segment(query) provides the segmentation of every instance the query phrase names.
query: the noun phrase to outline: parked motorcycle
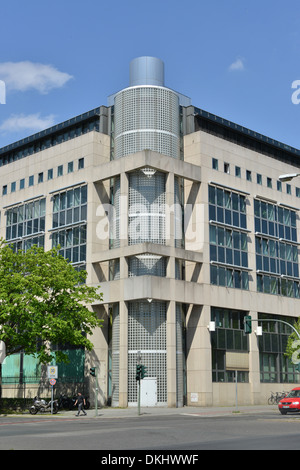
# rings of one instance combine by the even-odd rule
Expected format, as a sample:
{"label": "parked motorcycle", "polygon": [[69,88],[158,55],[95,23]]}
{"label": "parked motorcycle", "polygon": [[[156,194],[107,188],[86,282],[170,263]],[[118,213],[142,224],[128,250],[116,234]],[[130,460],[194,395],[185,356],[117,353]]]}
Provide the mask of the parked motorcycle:
{"label": "parked motorcycle", "polygon": [[[72,398],[61,394],[58,400],[58,408],[61,409],[73,410],[75,402],[76,402],[77,396],[75,396]],[[88,399],[88,398],[85,397],[85,404],[84,409],[89,409],[90,407],[90,403]]]}
{"label": "parked motorcycle", "polygon": [[65,395],[63,395],[61,394],[58,400],[58,408],[61,409],[66,409],[71,410],[73,409],[74,401],[70,398]]}
{"label": "parked motorcycle", "polygon": [[[29,409],[30,414],[34,415],[38,412],[51,412],[51,400],[48,402],[36,396],[33,401],[33,404]],[[53,403],[53,414],[56,414],[58,411],[58,400],[54,400]]]}

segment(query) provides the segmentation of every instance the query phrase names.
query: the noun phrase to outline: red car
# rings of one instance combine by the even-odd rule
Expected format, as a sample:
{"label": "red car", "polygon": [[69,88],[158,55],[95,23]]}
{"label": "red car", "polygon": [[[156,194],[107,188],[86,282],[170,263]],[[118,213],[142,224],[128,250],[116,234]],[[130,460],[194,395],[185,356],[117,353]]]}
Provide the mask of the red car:
{"label": "red car", "polygon": [[285,398],[281,399],[278,405],[279,410],[282,415],[286,415],[289,412],[300,412],[300,387],[295,387],[297,388],[292,389],[286,396]]}

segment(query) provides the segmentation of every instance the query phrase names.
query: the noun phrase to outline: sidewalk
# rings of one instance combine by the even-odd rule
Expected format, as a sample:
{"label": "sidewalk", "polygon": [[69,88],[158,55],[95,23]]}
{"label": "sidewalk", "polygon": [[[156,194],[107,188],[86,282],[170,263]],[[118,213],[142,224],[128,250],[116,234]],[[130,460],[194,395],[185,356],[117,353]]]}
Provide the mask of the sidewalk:
{"label": "sidewalk", "polygon": [[[137,407],[119,408],[103,407],[105,408],[98,408],[98,415],[95,414],[95,409],[90,409],[86,411],[88,418],[116,419],[127,418],[139,418],[141,419],[153,416],[183,416],[200,417],[235,416],[258,413],[263,414],[269,413],[276,414],[278,413],[278,407],[275,405],[248,405],[250,406],[215,407],[196,407],[186,406],[179,408],[155,407],[141,407],[139,416]],[[74,418],[77,412],[77,408],[71,411],[63,410],[51,416],[54,418]],[[35,418],[48,417],[52,414],[37,413],[36,415],[31,415],[26,411],[21,415],[13,415],[16,416],[25,416]],[[82,413],[79,418],[86,418]]]}
{"label": "sidewalk", "polygon": [[[98,417],[105,418],[143,417],[152,416],[168,416],[175,415],[179,416],[212,417],[230,415],[261,413],[274,413],[278,412],[278,406],[258,405],[254,405],[252,406],[239,406],[237,409],[235,406],[229,407],[196,407],[186,406],[178,408],[156,407],[149,407],[147,408],[141,407],[140,411],[140,415],[138,415],[138,407],[130,407],[125,409],[111,408],[104,408],[98,409]],[[88,410],[88,416],[95,416],[95,410]]]}

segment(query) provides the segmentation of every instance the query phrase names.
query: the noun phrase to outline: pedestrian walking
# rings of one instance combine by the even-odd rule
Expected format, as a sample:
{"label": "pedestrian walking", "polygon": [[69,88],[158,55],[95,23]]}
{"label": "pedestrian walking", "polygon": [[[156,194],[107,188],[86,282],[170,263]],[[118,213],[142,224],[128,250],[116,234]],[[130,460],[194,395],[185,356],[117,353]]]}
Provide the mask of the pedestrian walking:
{"label": "pedestrian walking", "polygon": [[78,403],[78,413],[74,416],[79,416],[81,411],[83,412],[86,417],[87,413],[85,412],[83,407],[85,406],[85,399],[80,392],[79,392],[76,400],[74,404],[75,407]]}

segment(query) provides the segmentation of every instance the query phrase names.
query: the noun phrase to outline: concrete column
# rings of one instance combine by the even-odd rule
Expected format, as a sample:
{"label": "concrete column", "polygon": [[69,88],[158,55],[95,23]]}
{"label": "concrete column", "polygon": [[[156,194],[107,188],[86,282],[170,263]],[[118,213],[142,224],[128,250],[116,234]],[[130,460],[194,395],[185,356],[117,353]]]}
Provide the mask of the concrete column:
{"label": "concrete column", "polygon": [[211,338],[207,326],[210,320],[210,306],[190,305],[187,317],[187,403],[190,406],[212,406],[212,382],[211,359]]}
{"label": "concrete column", "polygon": [[174,229],[174,203],[175,197],[174,199],[175,191],[175,178],[174,173],[168,173],[166,180],[166,222],[165,220],[166,226],[166,245],[175,247],[175,242],[174,238],[175,234]]}
{"label": "concrete column", "polygon": [[176,379],[177,381],[176,372],[176,301],[170,301],[168,305],[167,312],[167,329],[166,333],[167,337],[167,397],[168,407],[176,407]]}
{"label": "concrete column", "polygon": [[119,362],[119,407],[128,407],[128,310],[126,302],[120,300],[119,304],[120,326],[120,338],[119,355],[120,353]]}
{"label": "concrete column", "polygon": [[128,206],[129,188],[129,184],[128,177],[126,173],[121,173],[120,178],[120,247],[124,247],[128,245]]}
{"label": "concrete column", "polygon": [[[251,398],[252,404],[260,404],[259,398],[261,389],[260,378],[260,370],[259,347],[259,338],[255,332],[257,329],[258,323],[253,321],[252,326],[252,332],[249,336],[249,379],[251,390]],[[255,311],[250,311],[249,314],[254,319],[258,319],[258,313]]]}

